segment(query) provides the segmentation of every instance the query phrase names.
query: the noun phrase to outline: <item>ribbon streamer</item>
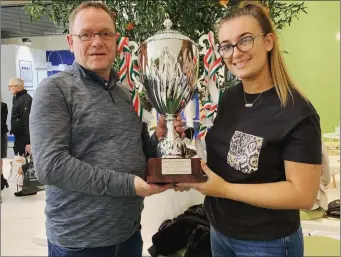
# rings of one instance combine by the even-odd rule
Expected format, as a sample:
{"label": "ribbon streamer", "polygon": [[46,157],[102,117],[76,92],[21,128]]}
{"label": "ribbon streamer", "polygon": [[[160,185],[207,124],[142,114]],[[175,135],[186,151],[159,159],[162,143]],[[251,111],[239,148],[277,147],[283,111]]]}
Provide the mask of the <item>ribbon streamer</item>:
{"label": "ribbon streamer", "polygon": [[143,109],[140,98],[135,86],[136,81],[138,80],[139,74],[139,67],[135,64],[133,60],[131,51],[129,47],[129,39],[126,37],[120,37],[118,40],[118,53],[120,57],[120,62],[118,75],[121,82],[127,81],[131,94],[131,98],[133,105],[135,111],[142,120]]}

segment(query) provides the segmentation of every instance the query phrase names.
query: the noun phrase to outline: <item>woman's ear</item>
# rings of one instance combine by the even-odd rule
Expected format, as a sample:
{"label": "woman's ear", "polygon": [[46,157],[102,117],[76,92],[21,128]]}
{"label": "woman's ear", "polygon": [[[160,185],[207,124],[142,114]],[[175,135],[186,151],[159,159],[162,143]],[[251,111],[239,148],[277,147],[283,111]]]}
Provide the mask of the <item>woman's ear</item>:
{"label": "woman's ear", "polygon": [[273,49],[275,40],[275,35],[273,33],[269,33],[265,35],[265,40],[266,48],[267,52],[269,52]]}

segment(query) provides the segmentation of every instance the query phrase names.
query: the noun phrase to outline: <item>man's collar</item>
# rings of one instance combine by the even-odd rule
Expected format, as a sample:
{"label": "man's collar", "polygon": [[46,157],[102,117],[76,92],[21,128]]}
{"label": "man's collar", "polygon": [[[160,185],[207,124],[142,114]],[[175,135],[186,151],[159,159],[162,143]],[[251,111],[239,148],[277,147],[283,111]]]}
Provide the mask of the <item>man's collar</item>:
{"label": "man's collar", "polygon": [[20,91],[15,94],[16,97],[18,97],[28,92],[26,91],[28,90],[24,89]]}
{"label": "man's collar", "polygon": [[83,76],[88,78],[98,83],[102,86],[107,89],[109,89],[113,88],[118,80],[118,76],[116,72],[112,68],[111,71],[109,81],[98,75],[98,74],[91,70],[85,68],[75,61],[74,64],[75,67],[80,71]]}

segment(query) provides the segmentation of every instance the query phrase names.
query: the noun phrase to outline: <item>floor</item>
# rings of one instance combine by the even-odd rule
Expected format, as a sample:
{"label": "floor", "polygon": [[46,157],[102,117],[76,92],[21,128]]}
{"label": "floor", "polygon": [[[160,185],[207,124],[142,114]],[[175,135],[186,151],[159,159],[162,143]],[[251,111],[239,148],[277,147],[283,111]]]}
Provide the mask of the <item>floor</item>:
{"label": "floor", "polygon": [[[34,196],[19,198],[15,197],[13,194],[16,190],[16,185],[10,185],[10,187],[1,191],[3,202],[1,205],[1,256],[47,256],[47,251],[46,247],[35,244],[32,240],[35,235],[44,228],[45,214],[44,216],[45,194],[41,192]],[[7,177],[9,170],[9,161],[4,161],[4,176]]]}
{"label": "floor", "polygon": [[[45,235],[45,228],[44,224],[45,220],[44,212],[45,198],[44,192],[40,192],[34,196],[19,198],[14,197],[13,194],[16,190],[15,184],[1,192],[3,202],[1,205],[1,256],[47,256],[47,249]],[[145,243],[144,250],[144,256],[148,256],[147,249],[150,245],[151,237],[157,229],[159,224],[165,219],[174,217],[181,213],[189,206],[202,202],[202,196],[195,192],[187,192],[187,194],[176,192],[167,192],[163,194],[150,197],[146,199],[142,220],[142,227],[149,227],[143,231],[143,235]],[[340,220],[321,219],[317,221],[301,222],[305,233],[329,236],[340,239]],[[337,188],[328,188],[328,196],[330,201],[340,198],[340,176],[336,175]],[[8,177],[9,167],[9,160],[5,160],[4,175]],[[164,212],[155,214],[155,202],[158,202],[158,209]],[[181,201],[177,201],[181,197]],[[168,203],[172,201],[171,205]]]}

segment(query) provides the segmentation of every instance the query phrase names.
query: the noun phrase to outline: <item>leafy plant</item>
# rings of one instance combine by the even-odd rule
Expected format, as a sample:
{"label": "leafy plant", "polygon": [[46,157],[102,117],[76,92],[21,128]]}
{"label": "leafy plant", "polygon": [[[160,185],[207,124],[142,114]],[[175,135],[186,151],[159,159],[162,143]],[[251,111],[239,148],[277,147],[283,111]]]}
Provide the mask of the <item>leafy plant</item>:
{"label": "leafy plant", "polygon": [[[167,13],[173,23],[173,29],[178,30],[191,38],[192,40],[197,41],[201,35],[206,34],[211,30],[215,30],[214,26],[219,19],[227,14],[230,10],[238,5],[240,1],[237,0],[225,1],[229,3],[225,7],[220,1],[214,0],[116,0],[106,0],[107,5],[116,15],[116,22],[118,31],[123,35],[129,37],[132,41],[141,42],[164,28],[163,23]],[[47,16],[56,24],[63,25],[66,33],[68,30],[68,17],[72,10],[84,0],[49,0],[32,0],[32,3],[24,7],[26,12],[32,19],[39,20],[43,15]],[[274,0],[260,0],[261,3],[268,7],[271,16],[277,29],[280,30],[291,23],[293,19],[298,17],[301,12],[306,13],[305,3],[301,1],[290,2]],[[134,28],[128,26],[129,22]]]}
{"label": "leafy plant", "polygon": [[[190,37],[193,41],[197,42],[202,35],[206,34],[211,30],[215,31],[215,26],[217,22],[234,8],[240,4],[239,0],[222,1],[214,0],[106,0],[105,2],[116,17],[116,26],[121,35],[129,37],[129,40],[140,43],[157,32],[164,29],[163,23],[167,16],[172,20],[173,28]],[[32,0],[32,4],[24,6],[26,13],[31,16],[31,20],[39,20],[43,15],[47,16],[56,24],[63,25],[65,29],[63,33],[68,33],[68,18],[73,9],[80,4],[84,0]],[[293,19],[298,19],[300,12],[307,13],[304,1],[295,1],[291,2],[275,0],[259,0],[263,5],[267,7],[277,30],[281,30],[285,27],[290,25]],[[235,78],[229,74],[228,78],[219,86],[222,90],[236,82]],[[202,55],[200,61],[200,74],[202,74],[203,68]],[[145,95],[141,94],[141,99],[147,99]],[[113,66],[118,68],[118,60]]]}

